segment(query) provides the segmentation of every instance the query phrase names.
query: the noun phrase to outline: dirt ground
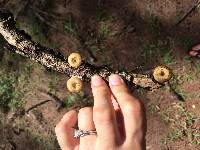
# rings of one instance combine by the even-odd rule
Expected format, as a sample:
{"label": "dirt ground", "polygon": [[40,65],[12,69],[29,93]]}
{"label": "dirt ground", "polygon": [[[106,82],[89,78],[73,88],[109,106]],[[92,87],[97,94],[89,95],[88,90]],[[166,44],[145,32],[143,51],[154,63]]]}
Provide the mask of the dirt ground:
{"label": "dirt ground", "polygon": [[[144,73],[149,72],[157,65],[164,64],[172,69],[174,76],[170,83],[155,91],[147,91],[142,89],[138,89],[133,92],[145,103],[146,108],[148,129],[147,136],[147,150],[196,150],[200,148],[200,63],[198,59],[188,57],[187,53],[189,49],[200,41],[200,9],[194,6],[199,2],[195,0],[100,0],[41,0],[37,1],[29,0],[0,0],[0,7],[6,7],[13,13],[17,21],[17,26],[29,33],[33,39],[46,46],[58,49],[67,57],[71,52],[78,51],[82,54],[87,61],[99,65],[107,65],[113,68],[118,69],[134,70],[139,73]],[[0,134],[2,140],[0,142],[0,150],[30,150],[59,149],[55,138],[54,129],[55,125],[68,110],[77,107],[82,107],[86,105],[87,96],[91,97],[90,92],[90,88],[86,83],[83,94],[79,95],[73,95],[67,92],[66,87],[66,82],[68,79],[65,75],[47,70],[42,66],[34,62],[17,55],[11,57],[12,53],[5,50],[1,54],[1,59],[9,62],[10,66],[3,66],[3,70],[8,70],[15,73],[19,70],[23,70],[25,65],[31,66],[31,71],[27,78],[18,81],[17,87],[23,90],[25,103],[22,110],[1,113]],[[55,96],[60,100],[68,103],[67,107],[58,110],[58,105]],[[33,109],[26,113],[27,109],[45,100],[52,100],[44,104]],[[192,8],[193,9],[186,18],[179,22]],[[21,79],[21,74],[19,73],[19,79]],[[29,82],[24,83],[25,79]]]}

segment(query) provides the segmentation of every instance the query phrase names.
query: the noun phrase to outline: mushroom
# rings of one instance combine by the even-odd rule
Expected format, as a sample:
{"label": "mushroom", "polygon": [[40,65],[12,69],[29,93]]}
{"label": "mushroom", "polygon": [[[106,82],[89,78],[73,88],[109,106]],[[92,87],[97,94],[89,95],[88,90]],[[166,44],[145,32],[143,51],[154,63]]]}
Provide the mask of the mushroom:
{"label": "mushroom", "polygon": [[156,81],[160,83],[163,83],[169,81],[171,79],[172,75],[171,69],[167,68],[169,67],[163,66],[158,66],[154,69],[153,74],[153,76]]}
{"label": "mushroom", "polygon": [[77,93],[81,91],[83,86],[83,82],[81,81],[82,80],[77,77],[74,76],[70,78],[67,82],[67,88],[70,92]]}
{"label": "mushroom", "polygon": [[78,68],[81,64],[82,60],[81,59],[81,55],[78,53],[71,53],[68,58],[68,62],[70,66],[74,68]]}

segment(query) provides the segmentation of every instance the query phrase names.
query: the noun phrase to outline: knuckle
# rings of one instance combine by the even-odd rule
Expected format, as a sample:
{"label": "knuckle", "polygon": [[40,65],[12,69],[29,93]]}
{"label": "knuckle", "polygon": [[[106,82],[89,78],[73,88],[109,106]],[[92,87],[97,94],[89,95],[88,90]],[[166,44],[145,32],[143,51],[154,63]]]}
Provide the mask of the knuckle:
{"label": "knuckle", "polygon": [[121,107],[122,107],[128,112],[140,112],[144,111],[144,107],[142,102],[138,99],[134,97],[127,91],[121,91],[117,93],[117,96],[116,94],[117,99],[121,100],[125,100],[123,101],[125,102],[121,103]]}
{"label": "knuckle", "polygon": [[98,107],[100,106],[96,107],[94,105],[93,111],[95,116],[96,115],[101,114],[104,110],[104,108],[102,107]]}
{"label": "knuckle", "polygon": [[123,93],[128,93],[128,90],[125,85],[120,85],[122,86],[116,86],[112,89],[114,90],[116,94]]}
{"label": "knuckle", "polygon": [[58,123],[55,128],[55,133],[60,133],[58,132],[62,131],[62,124],[60,123]]}
{"label": "knuckle", "polygon": [[132,101],[133,97],[128,91],[120,90],[115,92],[115,96],[119,99],[131,99]]}
{"label": "knuckle", "polygon": [[79,113],[82,113],[80,114],[85,113],[91,112],[92,108],[90,107],[83,107],[85,108],[81,108],[79,111]]}
{"label": "knuckle", "polygon": [[100,95],[101,94],[103,96],[107,96],[109,92],[108,88],[104,86],[100,86],[102,87],[96,87],[94,90],[94,94],[96,95]]}
{"label": "knuckle", "polygon": [[113,121],[113,114],[108,110],[101,108],[94,108],[94,115],[93,113],[94,117],[94,121],[98,123],[99,124],[111,122]]}
{"label": "knuckle", "polygon": [[125,105],[125,110],[128,112],[134,112],[132,113],[137,112],[141,112],[142,110],[142,105],[140,101],[138,100],[133,100],[131,101]]}

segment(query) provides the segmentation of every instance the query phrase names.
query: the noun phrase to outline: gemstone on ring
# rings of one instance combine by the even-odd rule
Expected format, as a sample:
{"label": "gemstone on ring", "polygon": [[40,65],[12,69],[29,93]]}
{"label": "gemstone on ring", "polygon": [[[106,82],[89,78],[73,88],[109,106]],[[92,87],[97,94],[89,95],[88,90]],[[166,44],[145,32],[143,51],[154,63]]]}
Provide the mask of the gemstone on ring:
{"label": "gemstone on ring", "polygon": [[74,129],[74,133],[73,136],[74,138],[78,138],[83,137],[89,135],[95,135],[98,133],[94,130],[91,130],[85,131],[77,129]]}

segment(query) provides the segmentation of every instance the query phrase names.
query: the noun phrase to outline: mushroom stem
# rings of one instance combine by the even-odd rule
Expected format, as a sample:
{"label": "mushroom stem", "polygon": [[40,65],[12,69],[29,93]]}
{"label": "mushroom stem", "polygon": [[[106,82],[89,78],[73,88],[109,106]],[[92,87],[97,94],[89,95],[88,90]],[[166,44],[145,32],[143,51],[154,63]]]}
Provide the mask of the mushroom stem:
{"label": "mushroom stem", "polygon": [[131,86],[144,88],[150,90],[157,89],[163,85],[157,82],[149,75],[136,74],[132,72],[118,71],[116,71],[104,66],[96,66],[88,63],[84,61],[82,61],[80,66],[76,68],[71,67],[67,59],[61,53],[57,51],[43,46],[31,40],[31,38],[28,34],[23,31],[16,28],[15,23],[13,16],[9,11],[2,9],[0,11],[0,32],[8,43],[8,45],[9,49],[17,53],[35,61],[48,68],[65,74],[70,77],[75,76],[82,80],[83,81],[89,82],[91,80],[91,76],[95,74],[97,74],[101,76],[104,80],[108,80],[108,76],[112,74],[113,73],[118,74]]}

